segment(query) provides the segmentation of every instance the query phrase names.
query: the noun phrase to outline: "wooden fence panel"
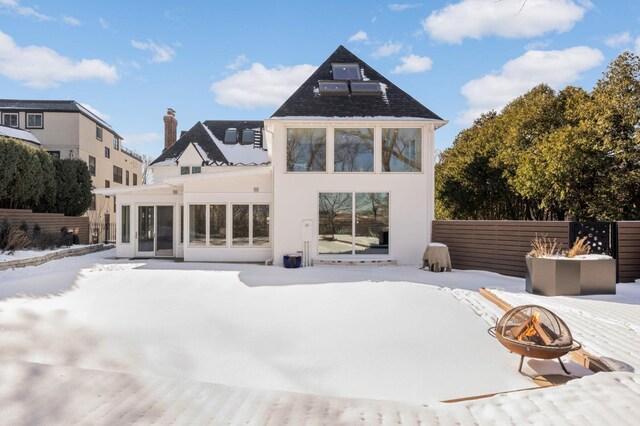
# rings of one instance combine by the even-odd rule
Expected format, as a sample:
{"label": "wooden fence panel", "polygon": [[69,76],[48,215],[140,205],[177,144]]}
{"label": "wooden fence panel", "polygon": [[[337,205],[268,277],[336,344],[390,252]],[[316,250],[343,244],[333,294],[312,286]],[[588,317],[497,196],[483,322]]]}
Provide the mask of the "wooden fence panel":
{"label": "wooden fence panel", "polygon": [[[525,256],[530,250],[530,242],[537,235],[546,235],[551,239],[556,238],[563,248],[568,248],[569,222],[563,221],[552,222],[548,221],[433,221],[433,242],[440,242],[448,245],[454,269],[480,269],[518,277],[525,277]],[[618,230],[618,260],[619,282],[633,282],[640,277],[640,221],[617,222]]]}
{"label": "wooden fence panel", "polygon": [[16,209],[0,209],[0,222],[7,218],[11,225],[18,226],[25,220],[29,227],[29,234],[36,223],[40,225],[42,232],[59,233],[61,228],[66,227],[71,231],[79,236],[80,244],[89,244],[89,217],[84,217],[64,216],[63,214],[51,213],[34,213],[30,210]]}

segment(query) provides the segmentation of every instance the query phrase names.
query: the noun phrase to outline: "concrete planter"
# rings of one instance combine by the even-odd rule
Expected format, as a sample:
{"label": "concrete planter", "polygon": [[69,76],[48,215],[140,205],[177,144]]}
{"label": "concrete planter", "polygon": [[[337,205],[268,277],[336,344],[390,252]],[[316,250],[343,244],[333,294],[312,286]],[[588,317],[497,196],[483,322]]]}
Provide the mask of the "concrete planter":
{"label": "concrete planter", "polygon": [[596,258],[587,257],[578,259],[562,257],[546,258],[534,258],[526,255],[526,292],[548,296],[602,294],[616,294],[616,259]]}

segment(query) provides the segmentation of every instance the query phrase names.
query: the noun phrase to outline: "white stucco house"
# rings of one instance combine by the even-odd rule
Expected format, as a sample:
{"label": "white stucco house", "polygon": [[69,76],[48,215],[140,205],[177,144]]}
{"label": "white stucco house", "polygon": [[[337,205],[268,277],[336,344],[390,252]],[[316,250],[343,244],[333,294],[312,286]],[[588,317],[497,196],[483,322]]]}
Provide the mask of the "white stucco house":
{"label": "white stucco house", "polygon": [[419,264],[426,244],[431,240],[431,224],[434,214],[434,131],[447,122],[400,89],[341,45],[271,117],[263,121],[205,121],[197,123],[176,141],[176,120],[172,109],[165,117],[165,150],[152,164],[154,184],[99,191],[116,197],[118,230],[116,252],[118,257],[173,257],[191,261],[266,262],[282,265],[284,255],[301,252],[306,265],[338,262],[363,264],[378,263]]}

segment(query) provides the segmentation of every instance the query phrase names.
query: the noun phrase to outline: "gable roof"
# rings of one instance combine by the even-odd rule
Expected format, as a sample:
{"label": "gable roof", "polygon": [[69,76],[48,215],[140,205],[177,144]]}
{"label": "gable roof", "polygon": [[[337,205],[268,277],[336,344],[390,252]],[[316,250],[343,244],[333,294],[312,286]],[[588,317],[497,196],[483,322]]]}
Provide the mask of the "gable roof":
{"label": "gable roof", "polygon": [[97,124],[107,129],[120,139],[123,139],[121,135],[114,131],[110,124],[79,103],[73,100],[26,100],[4,99],[0,99],[0,111],[23,111],[46,112],[76,112],[83,115]]}
{"label": "gable roof", "polygon": [[[270,118],[299,117],[388,117],[442,120],[443,119],[431,111],[351,52],[341,45],[318,68]],[[318,80],[333,80],[331,63],[359,63],[363,80],[377,80],[381,85],[381,95],[354,95],[320,94]]]}
{"label": "gable roof", "polygon": [[[181,133],[180,138],[170,147],[162,152],[163,153],[150,164],[157,166],[172,166],[177,165],[181,156],[189,145],[193,144],[198,153],[203,159],[203,165],[261,165],[269,163],[267,151],[262,148],[262,135],[263,121],[232,121],[208,120],[203,122],[199,122],[186,132]],[[248,145],[223,143],[225,133],[228,128],[234,128],[240,131],[247,129],[254,130],[256,137],[254,144]]]}

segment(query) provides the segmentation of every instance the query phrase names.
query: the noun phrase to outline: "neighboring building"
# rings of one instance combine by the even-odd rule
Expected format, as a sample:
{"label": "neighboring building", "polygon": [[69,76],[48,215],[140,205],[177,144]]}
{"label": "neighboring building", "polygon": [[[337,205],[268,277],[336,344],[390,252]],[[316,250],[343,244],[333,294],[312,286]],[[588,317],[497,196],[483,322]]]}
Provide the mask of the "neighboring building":
{"label": "neighboring building", "polygon": [[303,252],[305,263],[328,263],[335,262],[420,264],[424,248],[431,238],[431,224],[434,214],[434,131],[447,123],[341,45],[294,94],[266,121],[206,121],[197,123],[174,143],[176,123],[173,109],[165,117],[165,150],[152,164],[155,184],[146,186],[99,191],[104,194],[117,195],[118,228],[117,257],[148,256],[183,257],[185,261],[270,261],[281,265],[284,254]]}
{"label": "neighboring building", "polygon": [[[139,156],[123,148],[121,136],[105,121],[74,100],[14,100],[0,99],[1,124],[19,131],[23,129],[29,132],[41,142],[42,148],[57,158],[79,158],[87,163],[95,188],[121,187],[142,185],[142,162]],[[88,213],[92,221],[109,222],[115,210],[115,198],[98,194]]]}
{"label": "neighboring building", "polygon": [[0,138],[11,138],[16,140],[30,147],[35,148],[41,148],[41,143],[36,136],[28,131],[6,126],[0,125]]}

